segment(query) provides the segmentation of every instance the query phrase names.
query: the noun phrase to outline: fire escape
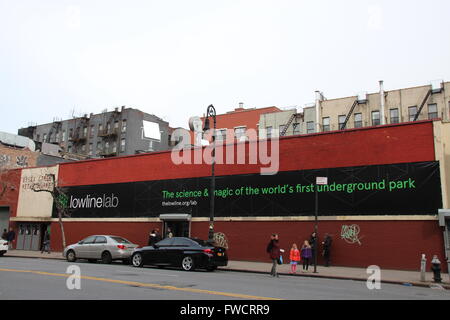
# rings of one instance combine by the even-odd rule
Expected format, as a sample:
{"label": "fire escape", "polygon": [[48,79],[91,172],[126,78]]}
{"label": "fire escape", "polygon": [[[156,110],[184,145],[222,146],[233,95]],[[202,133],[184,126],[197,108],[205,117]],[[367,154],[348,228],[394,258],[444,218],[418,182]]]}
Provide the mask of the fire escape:
{"label": "fire escape", "polygon": [[[98,137],[102,137],[105,143],[105,147],[99,154],[100,156],[105,157],[113,157],[119,155],[118,138],[120,137],[119,126],[117,125],[120,121],[121,117],[121,113],[117,108],[109,114],[105,112],[103,116],[103,122],[102,124],[104,129],[98,133]],[[109,145],[112,142],[113,146]]]}
{"label": "fire escape", "polygon": [[[283,129],[280,133],[280,137],[283,136],[285,136],[290,126],[293,122],[293,121],[299,119],[297,118],[302,117],[302,114],[298,113],[293,113],[295,114],[292,114],[287,123]],[[294,129],[295,131],[295,128]]]}
{"label": "fire escape", "polygon": [[342,125],[339,129],[341,130],[345,130],[347,124],[357,105],[364,104],[368,103],[367,102],[367,98],[364,92],[362,96],[358,96],[356,100],[353,103],[348,114],[347,115],[345,120]]}

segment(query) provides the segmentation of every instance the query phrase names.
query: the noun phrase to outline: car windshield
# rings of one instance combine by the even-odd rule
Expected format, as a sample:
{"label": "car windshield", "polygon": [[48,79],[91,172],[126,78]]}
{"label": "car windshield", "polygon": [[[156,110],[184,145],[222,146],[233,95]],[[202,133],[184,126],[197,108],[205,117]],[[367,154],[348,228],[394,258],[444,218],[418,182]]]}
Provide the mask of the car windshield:
{"label": "car windshield", "polygon": [[119,237],[111,237],[111,239],[112,239],[118,243],[132,243],[126,239]]}

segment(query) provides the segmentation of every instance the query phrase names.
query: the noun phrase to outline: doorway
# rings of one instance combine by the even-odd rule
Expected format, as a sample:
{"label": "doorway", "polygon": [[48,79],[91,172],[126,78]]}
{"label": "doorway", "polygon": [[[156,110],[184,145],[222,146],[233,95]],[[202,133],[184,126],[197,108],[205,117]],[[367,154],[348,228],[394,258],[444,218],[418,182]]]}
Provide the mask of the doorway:
{"label": "doorway", "polygon": [[37,251],[41,250],[42,244],[42,239],[43,231],[48,225],[41,223],[19,223],[18,227],[18,231],[16,249],[20,250]]}
{"label": "doorway", "polygon": [[164,221],[163,234],[165,238],[169,230],[169,228],[172,233],[173,237],[189,237],[190,235],[190,221]]}
{"label": "doorway", "polygon": [[5,229],[8,231],[9,231],[9,207],[0,207],[0,229],[1,235]]}

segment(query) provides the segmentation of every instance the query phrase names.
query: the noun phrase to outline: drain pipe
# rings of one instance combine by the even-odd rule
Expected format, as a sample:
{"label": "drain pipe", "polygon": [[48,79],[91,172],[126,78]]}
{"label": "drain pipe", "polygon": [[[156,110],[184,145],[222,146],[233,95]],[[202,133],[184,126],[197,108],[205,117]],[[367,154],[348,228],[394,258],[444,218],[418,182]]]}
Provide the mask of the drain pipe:
{"label": "drain pipe", "polygon": [[320,115],[321,117],[320,110],[320,104],[322,97],[320,91],[315,91],[316,99],[316,108],[315,106],[316,114],[316,133],[319,133],[320,131]]}
{"label": "drain pipe", "polygon": [[384,89],[383,80],[381,80],[379,81],[380,89],[380,109],[381,125],[385,125],[386,124],[385,111],[385,94]]}

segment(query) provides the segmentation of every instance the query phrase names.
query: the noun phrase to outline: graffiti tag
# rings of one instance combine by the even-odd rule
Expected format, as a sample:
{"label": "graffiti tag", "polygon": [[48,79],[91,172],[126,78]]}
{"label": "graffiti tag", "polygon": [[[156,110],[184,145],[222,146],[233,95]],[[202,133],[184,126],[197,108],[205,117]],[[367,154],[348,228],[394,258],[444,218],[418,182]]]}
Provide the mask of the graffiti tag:
{"label": "graffiti tag", "polygon": [[357,243],[361,245],[360,239],[359,238],[360,228],[358,225],[354,224],[352,225],[343,225],[341,231],[341,238],[347,242],[348,243],[352,244]]}

